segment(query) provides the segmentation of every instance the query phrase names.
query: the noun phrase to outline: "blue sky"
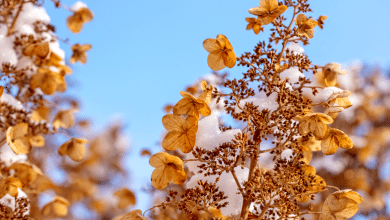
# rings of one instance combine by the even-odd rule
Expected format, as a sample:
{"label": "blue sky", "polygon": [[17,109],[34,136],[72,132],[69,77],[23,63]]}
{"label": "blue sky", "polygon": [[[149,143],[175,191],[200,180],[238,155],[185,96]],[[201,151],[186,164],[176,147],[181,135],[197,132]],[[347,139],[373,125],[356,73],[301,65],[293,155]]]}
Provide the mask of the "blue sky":
{"label": "blue sky", "polygon": [[[184,87],[203,75],[211,72],[206,62],[208,53],[202,48],[202,42],[208,38],[214,38],[219,34],[224,34],[231,42],[236,55],[251,51],[258,41],[268,39],[267,32],[256,35],[251,31],[245,31],[246,24],[245,17],[250,17],[248,9],[259,5],[259,0],[247,0],[243,1],[231,0],[170,0],[118,1],[84,0],[95,16],[93,21],[86,24],[80,34],[75,35],[67,29],[65,19],[71,13],[63,9],[55,9],[51,2],[47,0],[45,4],[60,37],[64,39],[69,38],[71,43],[92,43],[92,50],[88,52],[88,61],[85,66],[78,64],[73,65],[74,73],[71,77],[78,81],[78,86],[71,93],[80,98],[83,104],[79,116],[86,116],[92,118],[96,129],[102,128],[115,115],[122,115],[127,127],[126,131],[131,137],[131,151],[124,162],[131,167],[132,181],[126,185],[137,191],[150,181],[151,168],[146,158],[138,158],[140,148],[146,147],[158,151],[156,144],[163,130],[161,119],[164,115],[162,108],[165,104],[177,102],[181,97],[179,93]],[[367,63],[388,67],[390,63],[390,24],[388,16],[389,0],[377,0],[373,3],[361,0],[313,0],[311,5],[314,12],[310,14],[315,18],[321,15],[327,15],[324,30],[316,28],[315,36],[304,49],[310,60],[316,64],[323,65],[330,62],[347,63],[353,60],[360,60]],[[139,192],[137,208],[144,210],[148,207],[146,195]],[[230,78],[239,76],[245,69],[241,67],[229,68]],[[68,59],[71,55],[69,47],[63,45]],[[71,6],[75,1],[61,0],[63,4]],[[289,8],[284,15],[291,16],[292,12]]]}

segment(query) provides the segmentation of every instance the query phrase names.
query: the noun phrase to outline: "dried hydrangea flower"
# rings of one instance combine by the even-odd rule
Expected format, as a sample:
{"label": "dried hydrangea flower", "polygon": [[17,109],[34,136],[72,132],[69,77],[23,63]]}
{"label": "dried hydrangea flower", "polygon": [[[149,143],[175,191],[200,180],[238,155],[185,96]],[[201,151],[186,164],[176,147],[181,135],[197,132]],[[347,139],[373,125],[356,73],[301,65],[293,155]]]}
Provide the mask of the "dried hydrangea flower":
{"label": "dried hydrangea flower", "polygon": [[64,92],[66,88],[66,83],[62,74],[57,73],[45,68],[39,68],[36,74],[33,75],[30,79],[30,84],[32,89],[40,88],[44,94],[48,95],[52,95],[56,91],[60,92]]}
{"label": "dried hydrangea flower", "polygon": [[27,56],[34,56],[34,55],[40,58],[40,59],[44,59],[48,57],[50,53],[50,49],[49,42],[46,41],[41,43],[33,44],[28,45],[23,51],[23,54]]}
{"label": "dried hydrangea flower", "polygon": [[163,189],[167,187],[170,182],[182,185],[185,181],[187,177],[184,170],[184,166],[183,161],[179,158],[175,156],[169,154],[165,152],[160,152],[150,157],[149,163],[151,166],[157,168],[153,172],[151,177],[151,181],[154,188],[159,189]]}
{"label": "dried hydrangea flower", "polygon": [[73,15],[69,16],[67,19],[67,25],[70,30],[74,33],[79,33],[81,30],[84,24],[84,23],[89,22],[93,19],[93,13],[87,8],[83,7],[76,11],[75,11]]}
{"label": "dried hydrangea flower", "polygon": [[53,127],[57,129],[60,127],[67,129],[73,126],[74,124],[74,117],[73,112],[76,110],[72,109],[68,109],[70,110],[62,110],[58,111],[53,122]]}
{"label": "dried hydrangea flower", "polygon": [[317,22],[315,20],[311,19],[307,19],[307,17],[303,14],[299,14],[296,19],[296,23],[298,26],[298,32],[297,30],[298,35],[305,36],[310,39],[314,37],[314,30],[313,28],[317,26]]}
{"label": "dried hydrangea flower", "polygon": [[328,127],[327,125],[333,123],[333,119],[329,116],[325,114],[321,113],[310,113],[306,115],[301,119],[300,118],[299,128],[299,132],[303,135],[305,135],[311,133],[318,139],[320,139],[320,140],[326,135]]}
{"label": "dried hydrangea flower", "polygon": [[82,45],[76,44],[74,45],[73,45],[71,49],[72,49],[72,55],[70,59],[70,61],[72,64],[78,61],[79,62],[83,64],[85,64],[87,61],[87,56],[85,52],[90,50],[91,49],[91,45],[89,44],[84,44]]}
{"label": "dried hydrangea flower", "polygon": [[204,115],[202,116],[207,116],[211,114],[211,110],[207,104],[202,100],[200,98],[196,98],[187,92],[181,91],[180,94],[181,94],[183,98],[177,102],[173,109],[173,114],[178,115],[184,115],[193,116],[197,118],[199,118],[199,114]]}
{"label": "dried hydrangea flower", "polygon": [[328,63],[330,64],[326,64],[322,69],[324,75],[324,79],[326,86],[335,86],[337,82],[337,76],[340,75],[345,75],[346,73],[346,71],[341,69],[341,65],[337,63]]}
{"label": "dried hydrangea flower", "polygon": [[280,15],[284,13],[287,9],[287,6],[283,5],[279,6],[277,0],[261,0],[260,2],[260,6],[249,9],[249,13],[253,14],[258,16],[258,19],[262,25],[266,25],[270,23],[274,20]]}
{"label": "dried hydrangea flower", "polygon": [[213,88],[213,87],[211,84],[209,88],[207,86],[207,82],[203,80],[201,84],[201,87],[203,91],[201,95],[200,94],[198,98],[205,102],[207,104],[211,103],[211,95]]}
{"label": "dried hydrangea flower", "polygon": [[246,30],[251,30],[252,28],[255,34],[259,34],[259,32],[265,30],[261,27],[262,25],[262,24],[259,19],[248,17],[244,19],[248,22],[247,28],[246,26]]}
{"label": "dried hydrangea flower", "polygon": [[317,19],[318,25],[321,29],[323,29],[324,21],[325,20],[327,19],[327,16],[324,16],[322,15]]}
{"label": "dried hydrangea flower", "polygon": [[357,193],[349,189],[335,192],[328,196],[323,204],[321,212],[320,220],[345,220],[354,216],[358,210],[358,206],[363,200],[361,196]]}
{"label": "dried hydrangea flower", "polygon": [[231,68],[235,66],[236,60],[236,56],[233,50],[233,48],[231,44],[227,38],[223,35],[219,34],[220,35],[217,35],[216,39],[209,38],[204,41],[203,44],[204,49],[209,53],[207,61],[209,67],[215,71],[221,70],[222,69],[226,67]]}
{"label": "dried hydrangea flower", "polygon": [[23,188],[24,186],[23,182],[20,179],[9,176],[0,183],[0,198],[1,198],[7,194],[8,194],[13,197],[17,197],[18,195],[18,188]]}
{"label": "dried hydrangea flower", "polygon": [[351,139],[343,132],[337,129],[333,128],[329,128],[326,135],[325,136],[322,140],[321,143],[321,148],[322,152],[326,155],[330,155],[335,153],[339,147],[346,149],[350,149],[353,147],[353,143]]}
{"label": "dried hydrangea flower", "polygon": [[72,139],[68,141],[61,145],[58,151],[58,153],[62,156],[68,155],[72,160],[78,162],[82,160],[84,158],[85,154],[85,144],[88,143],[88,140],[81,138],[72,138]]}
{"label": "dried hydrangea flower", "polygon": [[190,116],[185,119],[181,116],[177,116],[172,114],[168,114],[163,117],[162,120],[163,125],[169,132],[163,140],[162,145],[164,149],[169,151],[171,150],[175,150],[179,148],[183,153],[187,153],[192,150],[195,144],[196,138],[196,134],[198,127],[198,120],[194,117]]}

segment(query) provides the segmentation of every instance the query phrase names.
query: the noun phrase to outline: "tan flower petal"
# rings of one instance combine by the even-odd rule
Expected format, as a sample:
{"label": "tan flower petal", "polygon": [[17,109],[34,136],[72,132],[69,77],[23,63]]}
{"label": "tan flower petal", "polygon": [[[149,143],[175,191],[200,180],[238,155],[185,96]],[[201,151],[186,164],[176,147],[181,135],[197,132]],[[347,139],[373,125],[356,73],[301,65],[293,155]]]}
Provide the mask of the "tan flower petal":
{"label": "tan flower petal", "polygon": [[121,188],[123,189],[117,190],[118,191],[114,192],[114,196],[117,197],[118,201],[118,207],[121,209],[123,209],[129,206],[130,205],[135,205],[136,203],[136,199],[134,193],[130,190],[126,188]]}
{"label": "tan flower petal", "polygon": [[46,120],[47,121],[50,114],[50,108],[49,108],[45,106],[41,106],[37,107],[32,113],[32,115],[31,117],[34,121],[38,121],[38,122],[42,120]]}
{"label": "tan flower petal", "polygon": [[208,39],[207,39],[203,42],[203,46],[206,51],[210,53],[210,52],[217,51],[221,49],[217,43],[217,40],[210,38]]}
{"label": "tan flower petal", "polygon": [[[130,212],[118,219],[118,220],[149,220],[148,218],[142,215],[142,211],[138,209],[136,210],[134,210]],[[117,220],[117,219],[113,219],[116,220]]]}
{"label": "tan flower petal", "polygon": [[323,16],[323,15],[319,17],[317,21],[318,22],[318,26],[322,29],[323,29],[324,20],[328,19],[327,18],[327,16]]}
{"label": "tan flower petal", "polygon": [[324,138],[321,142],[321,148],[322,152],[326,155],[331,155],[335,153],[337,151],[338,147],[337,139],[329,132]]}
{"label": "tan flower petal", "polygon": [[185,119],[181,116],[179,116],[171,114],[166,114],[162,119],[163,126],[164,126],[167,131],[182,131],[182,126],[185,122]]}
{"label": "tan flower petal", "polygon": [[213,51],[209,53],[207,61],[209,67],[215,71],[218,71],[226,67],[226,66],[222,57],[222,51]]}
{"label": "tan flower petal", "polygon": [[68,17],[67,20],[67,25],[70,30],[74,33],[79,33],[81,31],[84,24],[78,15],[77,17],[75,13],[74,15]]}
{"label": "tan flower petal", "polygon": [[227,50],[226,53],[222,53],[222,58],[225,66],[228,66],[226,67],[231,68],[235,66],[236,61],[236,57],[234,51],[230,50]]}
{"label": "tan flower petal", "polygon": [[43,207],[41,212],[44,216],[57,217],[63,217],[67,215],[68,211],[69,202],[65,198],[57,196],[54,199]]}
{"label": "tan flower petal", "polygon": [[72,110],[62,110],[58,111],[57,116],[56,114],[55,118],[53,122],[53,126],[57,129],[60,127],[67,129],[73,126],[74,124],[74,118],[73,114],[74,110],[70,109]]}
{"label": "tan flower petal", "polygon": [[33,147],[43,147],[45,144],[45,140],[43,136],[39,134],[38,135],[32,136],[28,136],[28,139],[30,143],[32,146]]}

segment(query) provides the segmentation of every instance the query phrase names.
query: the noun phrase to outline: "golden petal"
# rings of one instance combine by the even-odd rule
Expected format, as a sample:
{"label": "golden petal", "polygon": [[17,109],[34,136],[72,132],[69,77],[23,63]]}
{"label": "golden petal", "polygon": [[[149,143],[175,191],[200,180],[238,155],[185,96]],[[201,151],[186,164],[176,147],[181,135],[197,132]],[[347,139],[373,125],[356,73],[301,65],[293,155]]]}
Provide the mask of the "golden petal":
{"label": "golden petal", "polygon": [[337,129],[332,128],[332,132],[336,137],[336,138],[338,141],[339,147],[346,149],[351,149],[353,147],[353,143],[351,139],[342,131]]}
{"label": "golden petal", "polygon": [[45,144],[45,140],[43,136],[39,134],[34,136],[29,136],[28,139],[30,143],[33,147],[43,147]]}
{"label": "golden petal", "polygon": [[222,55],[223,54],[222,51],[214,51],[216,52],[211,52],[208,56],[207,62],[209,67],[213,70],[216,71],[218,71],[226,67],[224,63],[224,61]]}
{"label": "golden petal", "polygon": [[330,155],[334,154],[337,150],[338,149],[338,145],[334,136],[333,136],[330,131],[324,138],[321,142],[321,148],[322,152],[326,155]]}
{"label": "golden petal", "polygon": [[255,23],[256,22],[256,18],[248,17],[244,19],[249,23]]}
{"label": "golden petal", "polygon": [[92,11],[87,8],[84,7],[80,9],[76,12],[80,14],[83,22],[89,22],[93,19],[93,15]]}
{"label": "golden petal", "polygon": [[74,15],[67,17],[67,25],[70,30],[74,33],[78,33],[82,30],[83,26],[83,22],[77,17]]}
{"label": "golden petal", "polygon": [[83,51],[88,51],[92,48],[91,44],[84,44],[80,46],[80,50]]}
{"label": "golden petal", "polygon": [[221,54],[223,55],[222,56],[225,67],[226,65],[229,69],[230,68],[234,67],[236,62],[236,58],[235,54],[233,50],[226,50],[226,52]]}
{"label": "golden petal", "polygon": [[253,28],[253,30],[255,34],[259,34],[260,30],[261,32],[262,27],[259,25],[254,25]]}
{"label": "golden petal", "polygon": [[209,116],[211,114],[211,110],[207,104],[202,100],[198,98],[197,100],[196,107],[197,108],[199,113],[204,116]]}
{"label": "golden petal", "polygon": [[305,36],[310,39],[312,39],[314,36],[314,31],[315,33],[314,29],[306,29],[305,32]]}
{"label": "golden petal", "polygon": [[166,170],[166,166],[162,166],[157,168],[152,172],[151,178],[152,186],[157,189],[163,189],[167,187],[169,183],[169,179],[166,174],[167,174]]}
{"label": "golden petal", "polygon": [[44,43],[37,44],[36,48],[35,46],[35,51],[34,51],[37,56],[42,59],[46,58],[49,55],[50,51],[49,42],[42,42]]}
{"label": "golden petal", "polygon": [[178,149],[179,147],[184,146],[188,147],[190,145],[189,141],[185,132],[179,131],[172,131],[168,133],[163,140],[162,145],[162,146],[164,149],[169,151]]}
{"label": "golden petal", "polygon": [[208,89],[207,86],[207,82],[203,80],[202,79],[201,85],[201,89],[204,91]]}
{"label": "golden petal", "polygon": [[301,25],[305,23],[307,19],[305,15],[303,14],[299,14],[296,18],[296,25],[300,26]]}
{"label": "golden petal", "polygon": [[177,102],[173,109],[173,114],[176,115],[180,115],[191,114],[195,112],[195,108],[194,103],[191,98],[187,98],[187,97],[182,99]]}
{"label": "golden petal", "polygon": [[177,116],[172,114],[166,114],[162,119],[163,126],[164,126],[167,131],[183,131],[183,126],[186,120],[181,116]]}
{"label": "golden petal", "polygon": [[251,14],[259,16],[263,15],[269,12],[268,9],[261,7],[253,7],[255,8],[251,8],[247,11]]}
{"label": "golden petal", "polygon": [[280,5],[282,6],[278,6],[273,12],[273,15],[275,18],[280,15],[284,13],[286,11],[288,7],[284,5]]}
{"label": "golden petal", "polygon": [[168,156],[170,156],[168,153],[164,152],[160,152],[155,154],[149,159],[149,164],[153,167],[157,168],[163,166],[165,166],[167,159]]}
{"label": "golden petal", "polygon": [[217,44],[219,44],[220,48],[223,49],[228,46],[225,44],[228,42],[227,38],[223,35],[222,34],[218,34],[216,38]]}
{"label": "golden petal", "polygon": [[203,43],[203,46],[206,51],[210,53],[211,52],[221,50],[222,48],[221,49],[218,43],[217,45],[217,40],[210,38],[206,39]]}
{"label": "golden petal", "polygon": [[185,172],[184,169],[179,169],[173,168],[170,166],[168,166],[167,173],[167,175],[172,183],[181,185],[186,181],[187,177]]}
{"label": "golden petal", "polygon": [[278,4],[277,0],[261,0],[260,3],[260,7],[265,8],[266,8],[268,12],[272,11],[278,8]]}
{"label": "golden petal", "polygon": [[315,28],[317,26],[317,22],[315,20],[311,19],[308,20],[304,23],[309,26],[311,28]]}
{"label": "golden petal", "polygon": [[85,148],[83,144],[71,144],[68,148],[67,154],[73,161],[78,162],[82,161],[85,156],[86,149]]}

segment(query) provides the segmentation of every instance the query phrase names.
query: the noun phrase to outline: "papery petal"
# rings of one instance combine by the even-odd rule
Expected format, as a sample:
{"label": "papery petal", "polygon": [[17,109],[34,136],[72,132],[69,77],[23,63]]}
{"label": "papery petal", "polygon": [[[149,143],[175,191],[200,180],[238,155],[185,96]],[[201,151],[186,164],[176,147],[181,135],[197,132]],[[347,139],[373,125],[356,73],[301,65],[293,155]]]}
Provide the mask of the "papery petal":
{"label": "papery petal", "polygon": [[215,52],[210,52],[210,54],[208,56],[207,62],[209,67],[215,71],[218,71],[226,67],[224,63],[224,61],[222,57],[222,51],[213,51]]}
{"label": "papery petal", "polygon": [[205,40],[204,39],[203,45],[204,49],[208,52],[218,51],[222,49],[222,47],[221,49],[218,43],[217,45],[217,40],[210,38]]}

